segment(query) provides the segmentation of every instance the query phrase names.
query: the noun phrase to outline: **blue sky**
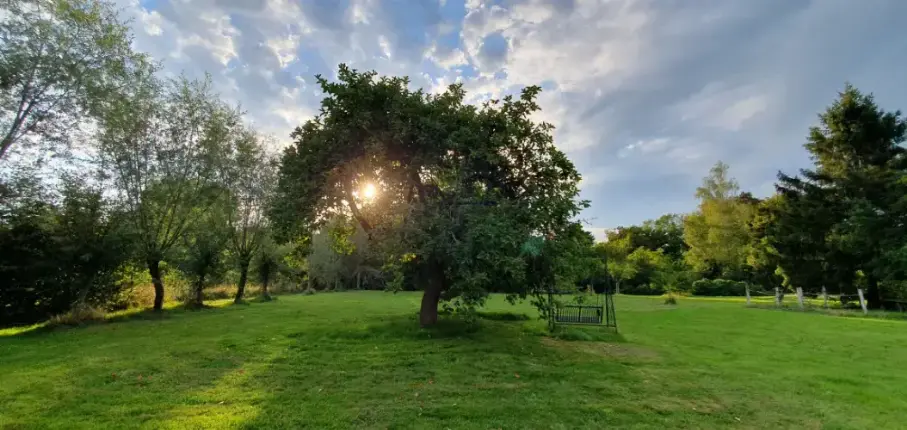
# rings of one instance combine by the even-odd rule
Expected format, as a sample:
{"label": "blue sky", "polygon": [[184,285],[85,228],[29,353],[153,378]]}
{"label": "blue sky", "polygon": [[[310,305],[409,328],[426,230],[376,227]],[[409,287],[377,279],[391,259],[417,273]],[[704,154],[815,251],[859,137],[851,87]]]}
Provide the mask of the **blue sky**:
{"label": "blue sky", "polygon": [[436,92],[453,82],[463,82],[474,102],[511,93],[526,85],[543,84],[540,119],[556,125],[556,142],[569,155],[584,176],[581,195],[593,204],[583,215],[592,231],[640,222],[667,212],[686,212],[695,208],[694,190],[711,165],[723,159],[744,188],[759,196],[770,195],[777,170],[792,172],[810,163],[802,143],[818,112],[830,103],[847,81],[875,95],[882,108],[907,108],[907,2],[900,0],[261,0],[117,0],[134,27],[136,47],[163,61],[166,72],[199,76],[207,70],[223,97],[241,104],[256,127],[287,142],[289,132],[316,112],[319,99],[313,75],[334,76],[338,62],[387,74],[410,76],[413,86]]}

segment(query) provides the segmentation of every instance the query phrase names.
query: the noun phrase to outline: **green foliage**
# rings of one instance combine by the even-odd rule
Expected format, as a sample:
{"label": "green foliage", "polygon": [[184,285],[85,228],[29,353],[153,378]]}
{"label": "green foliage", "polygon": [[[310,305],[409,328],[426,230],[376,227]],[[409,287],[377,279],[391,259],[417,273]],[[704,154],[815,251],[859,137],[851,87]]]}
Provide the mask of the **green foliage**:
{"label": "green foliage", "polygon": [[514,286],[507,291],[507,299],[513,304],[517,298],[530,297],[530,301],[537,309],[541,318],[548,320],[550,330],[554,330],[553,307],[548,295],[554,291],[562,293],[575,292],[580,301],[589,286],[588,282],[607,283],[607,273],[603,274],[602,262],[592,249],[594,239],[588,232],[584,231],[579,223],[573,223],[562,235],[546,237],[532,236],[522,244],[522,257],[525,262],[525,274],[521,277],[515,277],[519,281],[527,284]]}
{"label": "green foliage", "polygon": [[700,279],[692,283],[692,293],[697,296],[744,296],[746,291],[746,286],[745,282],[722,279]]}
{"label": "green foliage", "polygon": [[689,246],[684,242],[684,217],[677,214],[666,214],[654,220],[648,220],[637,226],[619,227],[607,234],[608,243],[626,240],[628,249],[635,249],[641,247],[654,251],[661,249],[668,257],[675,261],[682,259]]}
{"label": "green foliage", "polygon": [[236,132],[237,136],[228,168],[226,185],[229,201],[224,208],[228,225],[229,249],[233,259],[234,266],[239,273],[235,301],[240,302],[243,296],[252,258],[258,252],[269,233],[266,214],[272,199],[276,180],[277,162],[267,150],[267,142],[250,129],[239,127]]}
{"label": "green foliage", "polygon": [[118,197],[125,206],[125,222],[136,234],[139,259],[146,263],[156,287],[155,309],[160,310],[163,303],[164,287],[156,268],[159,264],[211,210],[212,206],[222,201],[230,192],[231,181],[237,177],[233,165],[234,149],[249,136],[241,126],[239,112],[224,103],[211,90],[210,81],[191,81],[181,78],[162,83],[155,78],[149,69],[136,78],[129,93],[121,95],[106,111],[100,122],[97,137],[98,150],[103,166],[111,172]]}
{"label": "green foliage", "polygon": [[73,179],[65,182],[59,205],[32,201],[26,198],[7,208],[6,216],[0,224],[0,279],[4,280],[0,285],[0,325],[32,323],[69,311],[73,307],[106,306],[115,298],[122,285],[116,282],[115,271],[129,256],[126,236],[117,228],[119,216],[103,198],[100,190],[90,188]]}
{"label": "green foliage", "polygon": [[[881,306],[884,299],[882,292],[884,286],[894,287],[906,278],[898,257],[905,241],[904,221],[907,217],[903,203],[906,160],[903,146],[907,123],[898,112],[885,112],[876,105],[872,96],[863,94],[851,86],[847,86],[838,99],[820,117],[820,125],[811,129],[806,148],[811,154],[815,163],[815,169],[802,171],[802,178],[779,174],[778,199],[762,209],[764,213],[757,232],[763,252],[778,265],[787,285],[814,292],[825,286],[831,291],[853,293],[859,281],[864,283],[871,307]],[[858,281],[857,274],[863,274]]]}
{"label": "green foliage", "polygon": [[269,236],[265,235],[262,239],[259,249],[251,261],[251,270],[261,286],[261,297],[265,300],[270,300],[269,286],[274,282],[282,269],[283,261],[285,256],[286,248],[277,246]]}
{"label": "green foliage", "polygon": [[[337,83],[318,77],[324,97],[320,114],[294,131],[295,144],[286,150],[282,159],[277,202],[271,214],[284,238],[310,235],[335,213],[354,218],[383,258],[378,259],[396,267],[393,285],[408,276],[411,284],[426,289],[422,325],[434,324],[440,297],[467,308],[477,305],[496,284],[517,288],[527,264],[520,251],[525,239],[540,232],[557,235],[563,233],[585,203],[577,201],[579,174],[566,156],[553,145],[552,125],[532,122],[531,116],[540,109],[535,100],[541,88],[527,87],[519,96],[490,101],[479,107],[466,104],[463,87],[455,84],[438,96],[408,89],[407,78],[379,77],[373,72],[358,72],[341,65]],[[358,192],[369,185],[378,189],[377,198],[369,202]]]}
{"label": "green foliage", "polygon": [[4,133],[0,138],[0,160],[14,144],[44,144],[43,149],[58,154],[65,152],[67,145],[78,132],[78,124],[88,116],[101,116],[112,99],[130,83],[130,78],[135,69],[148,66],[147,59],[131,50],[131,31],[121,19],[113,3],[101,0],[13,0],[0,3],[0,125]]}
{"label": "green foliage", "polygon": [[190,304],[199,307],[203,305],[203,292],[206,287],[221,281],[226,270],[226,255],[227,247],[232,232],[226,215],[227,211],[225,207],[228,202],[224,201],[218,204],[204,214],[201,219],[195,220],[191,228],[183,237],[183,242],[178,250],[180,256],[173,259],[178,260],[178,266],[180,270],[191,285],[192,293],[188,298]]}
{"label": "green foliage", "polygon": [[750,248],[751,239],[748,226],[756,212],[750,196],[740,194],[737,182],[728,176],[728,166],[720,161],[712,169],[695,193],[700,203],[697,211],[684,218],[684,239],[690,249],[685,255],[686,261],[692,268],[707,276],[720,276],[739,279],[744,277],[745,264]]}

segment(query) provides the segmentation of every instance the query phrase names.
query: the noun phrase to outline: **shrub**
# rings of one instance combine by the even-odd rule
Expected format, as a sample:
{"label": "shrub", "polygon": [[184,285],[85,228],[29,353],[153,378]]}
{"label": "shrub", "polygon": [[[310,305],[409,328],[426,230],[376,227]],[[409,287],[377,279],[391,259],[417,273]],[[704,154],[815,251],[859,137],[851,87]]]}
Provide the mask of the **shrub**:
{"label": "shrub", "polygon": [[220,284],[209,288],[203,291],[203,296],[205,300],[215,300],[232,298],[235,296],[237,288],[235,285]]}
{"label": "shrub", "polygon": [[664,304],[667,305],[676,305],[678,300],[677,299],[677,295],[673,293],[669,293],[665,295],[664,296]]}
{"label": "shrub", "polygon": [[0,315],[0,325],[29,324],[67,313],[76,303],[104,308],[116,297],[121,287],[115,280],[115,272],[129,256],[127,233],[118,229],[117,216],[100,191],[82,187],[78,182],[65,181],[59,204],[21,202],[3,210],[0,219]]}
{"label": "shrub", "polygon": [[621,284],[620,294],[637,295],[644,295],[655,296],[663,294],[665,291],[663,286],[655,283],[651,283],[647,284]]}
{"label": "shrub", "polygon": [[693,283],[693,294],[697,296],[741,296],[745,295],[746,285],[744,282],[721,279],[701,279]]}
{"label": "shrub", "polygon": [[88,306],[76,306],[71,310],[63,314],[51,317],[49,321],[49,325],[56,326],[64,325],[67,326],[76,326],[94,322],[98,322],[105,321],[105,313],[100,309]]}

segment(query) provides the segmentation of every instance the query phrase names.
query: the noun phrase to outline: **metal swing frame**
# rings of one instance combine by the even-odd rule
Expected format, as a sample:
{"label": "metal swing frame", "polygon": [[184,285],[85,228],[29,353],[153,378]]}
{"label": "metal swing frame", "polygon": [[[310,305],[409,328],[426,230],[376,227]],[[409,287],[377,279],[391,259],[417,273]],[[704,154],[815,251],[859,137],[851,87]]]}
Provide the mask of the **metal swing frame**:
{"label": "metal swing frame", "polygon": [[602,293],[595,293],[596,300],[595,304],[573,303],[563,303],[555,298],[559,296],[580,294],[580,291],[565,292],[563,291],[549,290],[550,319],[552,326],[559,324],[572,325],[600,325],[617,329],[617,324],[612,291],[609,284]]}

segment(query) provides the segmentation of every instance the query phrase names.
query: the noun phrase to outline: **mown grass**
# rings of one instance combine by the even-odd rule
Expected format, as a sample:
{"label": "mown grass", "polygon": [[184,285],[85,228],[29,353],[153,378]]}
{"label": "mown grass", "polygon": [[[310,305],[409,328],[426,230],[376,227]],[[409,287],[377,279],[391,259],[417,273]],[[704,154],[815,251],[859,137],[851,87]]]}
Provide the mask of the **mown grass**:
{"label": "mown grass", "polygon": [[659,298],[617,297],[619,334],[596,328],[567,327],[553,337],[544,335],[544,323],[517,315],[534,315],[528,304],[512,307],[495,297],[474,326],[449,317],[433,330],[420,330],[416,323],[419,295],[360,292],[280,297],[278,301],[192,311],[172,310],[162,318],[140,314],[121,321],[62,330],[0,330],[0,428],[565,428],[902,428],[907,419],[907,373],[902,370],[907,354],[907,321],[836,317],[812,313],[746,308],[737,303],[681,298],[676,306],[665,306]]}

